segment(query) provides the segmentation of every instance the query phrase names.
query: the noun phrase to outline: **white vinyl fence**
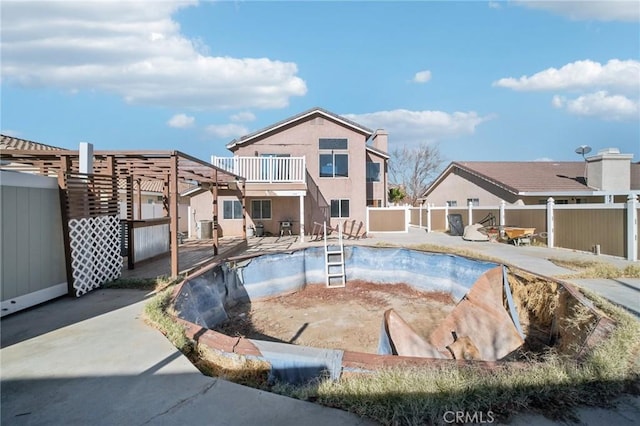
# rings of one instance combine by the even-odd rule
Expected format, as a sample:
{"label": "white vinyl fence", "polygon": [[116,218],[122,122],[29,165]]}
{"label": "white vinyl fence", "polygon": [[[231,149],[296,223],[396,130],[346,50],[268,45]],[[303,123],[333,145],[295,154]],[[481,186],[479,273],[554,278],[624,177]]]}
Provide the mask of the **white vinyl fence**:
{"label": "white vinyl fence", "polygon": [[549,247],[558,247],[583,251],[591,251],[625,258],[637,262],[640,249],[640,242],[638,236],[638,220],[640,204],[636,196],[632,193],[626,203],[608,204],[555,204],[553,198],[549,198],[546,205],[508,205],[503,202],[497,206],[474,206],[470,204],[465,208],[429,205],[411,207],[367,208],[367,232],[407,232],[408,226],[420,227],[429,231],[449,231],[449,216],[455,214],[461,214],[463,225],[478,223],[493,218],[495,225],[531,228],[535,228],[540,240]]}

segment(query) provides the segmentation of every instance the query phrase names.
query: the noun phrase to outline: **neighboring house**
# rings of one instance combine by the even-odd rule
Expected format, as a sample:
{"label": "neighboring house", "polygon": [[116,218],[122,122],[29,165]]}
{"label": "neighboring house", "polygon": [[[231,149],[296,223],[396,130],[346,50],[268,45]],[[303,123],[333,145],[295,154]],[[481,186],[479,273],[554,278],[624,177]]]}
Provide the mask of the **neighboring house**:
{"label": "neighboring house", "polygon": [[[311,232],[315,223],[326,222],[334,226],[344,221],[366,222],[366,206],[386,206],[387,188],[388,134],[383,130],[373,131],[359,124],[321,108],[314,108],[232,141],[226,146],[235,156],[226,158],[212,157],[214,165],[247,179],[245,198],[247,227],[262,226],[265,232],[278,235],[284,222],[291,222],[294,234]],[[237,192],[220,192],[218,222],[222,235],[242,235],[242,201]],[[213,196],[209,191],[192,196],[191,205],[196,221],[211,220]]]}
{"label": "neighboring house", "polygon": [[[0,151],[11,150],[23,150],[46,151],[65,151],[66,149],[36,142],[7,135],[0,134]],[[5,166],[14,167],[21,172],[32,173],[40,173],[41,171],[30,166],[21,165],[14,163],[2,164]]]}
{"label": "neighboring house", "polygon": [[43,150],[47,151],[62,150],[66,150],[63,148],[61,148],[36,142],[7,135],[0,135],[0,150]]}
{"label": "neighboring house", "polygon": [[597,203],[625,202],[630,193],[640,194],[640,163],[631,163],[632,154],[621,154],[615,147],[599,151],[596,155],[586,158],[586,162],[453,162],[436,178],[423,195],[424,202],[438,206],[464,207],[471,203],[477,206],[496,206],[503,200],[509,204],[545,204],[551,196],[557,204]]}

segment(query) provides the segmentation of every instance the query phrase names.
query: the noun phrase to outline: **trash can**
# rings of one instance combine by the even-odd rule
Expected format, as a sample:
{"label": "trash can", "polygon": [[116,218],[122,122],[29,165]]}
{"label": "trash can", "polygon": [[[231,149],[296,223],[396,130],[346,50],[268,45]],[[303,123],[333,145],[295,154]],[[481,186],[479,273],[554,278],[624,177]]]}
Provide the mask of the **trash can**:
{"label": "trash can", "polygon": [[256,237],[263,237],[264,235],[264,226],[262,223],[258,223],[256,226],[256,228],[255,233]]}
{"label": "trash can", "polygon": [[254,237],[255,233],[255,230],[253,226],[251,226],[246,229],[246,234],[247,238],[249,238]]}
{"label": "trash can", "polygon": [[204,239],[211,239],[213,234],[212,233],[212,227],[213,221],[209,220],[203,220],[198,222],[198,227],[197,238],[201,240]]}

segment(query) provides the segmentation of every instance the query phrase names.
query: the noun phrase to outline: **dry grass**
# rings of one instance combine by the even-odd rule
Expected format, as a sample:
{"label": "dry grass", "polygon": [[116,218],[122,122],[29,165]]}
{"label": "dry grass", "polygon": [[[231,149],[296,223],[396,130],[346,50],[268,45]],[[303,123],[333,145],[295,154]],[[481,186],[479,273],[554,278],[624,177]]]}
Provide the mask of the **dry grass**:
{"label": "dry grass", "polygon": [[499,419],[504,420],[516,413],[525,411],[541,413],[550,418],[570,420],[575,418],[572,410],[579,406],[607,406],[622,393],[637,391],[640,374],[637,358],[640,348],[640,323],[625,311],[596,296],[590,295],[596,306],[616,321],[618,325],[611,336],[595,348],[582,364],[553,352],[546,353],[524,370],[507,364],[490,372],[470,367],[457,367],[386,369],[367,375],[349,375],[335,382],[326,380],[302,386],[281,385],[274,387],[274,391],[302,399],[314,401],[356,413],[386,425],[442,424],[444,411],[491,412]]}
{"label": "dry grass", "polygon": [[169,287],[174,285],[182,281],[183,277],[172,278],[167,276],[160,276],[156,278],[120,278],[103,284],[103,288],[124,289],[134,289],[150,291],[158,293]]}
{"label": "dry grass", "polygon": [[244,356],[233,354],[228,354],[213,350],[203,345],[197,345],[197,356],[194,362],[196,366],[203,374],[214,377],[218,377],[241,384],[262,389],[267,388],[270,365],[268,362],[257,359],[250,359]]}
{"label": "dry grass", "polygon": [[511,270],[508,278],[516,305],[525,309],[519,309],[520,315],[526,315],[526,317],[520,318],[523,322],[535,324],[536,327],[546,329],[550,327],[556,312],[558,306],[559,294],[559,284],[550,281],[544,280],[522,271]]}
{"label": "dry grass", "polygon": [[194,346],[192,342],[186,337],[184,327],[176,321],[170,313],[171,300],[173,288],[169,287],[160,292],[147,303],[144,310],[145,316],[145,320],[164,334],[171,343],[183,353],[188,354],[193,352]]}
{"label": "dry grass", "polygon": [[559,266],[576,271],[575,273],[562,276],[560,278],[603,278],[610,279],[627,277],[628,278],[640,278],[640,265],[629,265],[624,268],[619,268],[608,263],[602,262],[587,261],[578,259],[568,259],[551,258],[548,260]]}

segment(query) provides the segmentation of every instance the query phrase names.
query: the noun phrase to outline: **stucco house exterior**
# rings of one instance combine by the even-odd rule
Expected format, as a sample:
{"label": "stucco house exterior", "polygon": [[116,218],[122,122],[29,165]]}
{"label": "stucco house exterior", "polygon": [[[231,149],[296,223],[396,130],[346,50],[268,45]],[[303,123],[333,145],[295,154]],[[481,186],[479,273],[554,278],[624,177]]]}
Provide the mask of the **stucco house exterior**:
{"label": "stucco house exterior", "polygon": [[434,181],[425,192],[422,198],[424,203],[438,206],[465,207],[471,202],[474,206],[497,206],[503,201],[509,204],[522,204],[526,205],[545,204],[551,196],[557,204],[601,203],[621,203],[626,201],[629,194],[640,194],[640,163],[631,163],[633,154],[621,154],[617,148],[607,148],[590,157],[586,157],[584,162],[452,162]]}
{"label": "stucco house exterior", "polygon": [[[233,153],[233,157],[212,157],[212,164],[246,179],[243,198],[239,190],[218,192],[218,228],[223,236],[242,235],[243,213],[246,212],[246,228],[259,228],[267,233],[278,236],[284,225],[291,224],[292,234],[310,234],[314,224],[326,222],[333,226],[346,221],[365,222],[367,206],[387,206],[387,155],[388,134],[383,130],[375,131],[322,108],[313,108],[232,141],[226,147]],[[192,191],[191,206],[194,224],[212,218],[213,195],[210,190]]]}

